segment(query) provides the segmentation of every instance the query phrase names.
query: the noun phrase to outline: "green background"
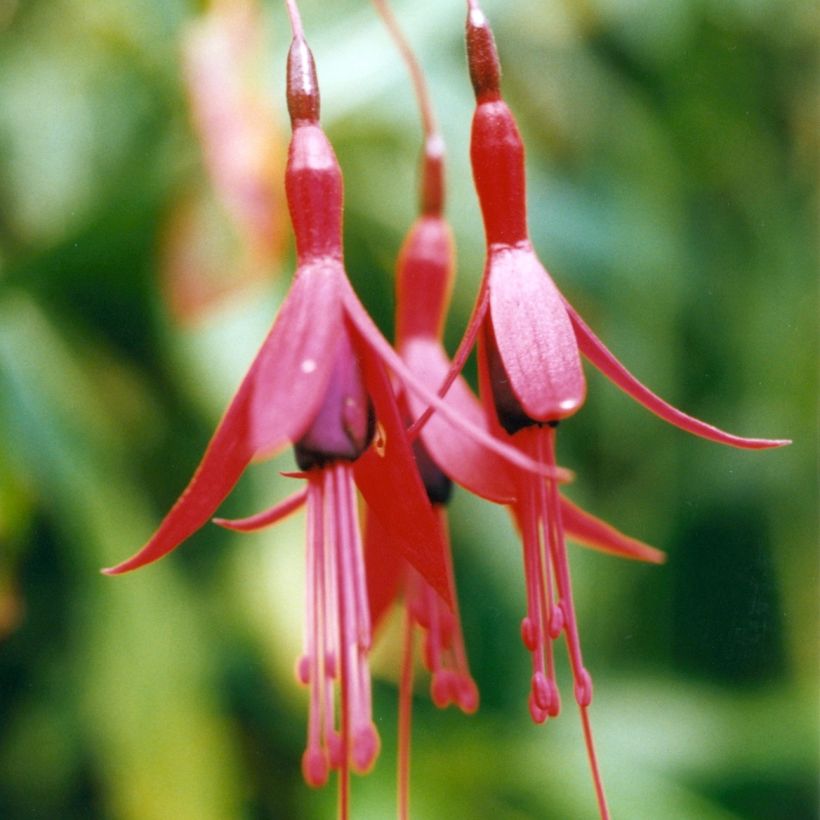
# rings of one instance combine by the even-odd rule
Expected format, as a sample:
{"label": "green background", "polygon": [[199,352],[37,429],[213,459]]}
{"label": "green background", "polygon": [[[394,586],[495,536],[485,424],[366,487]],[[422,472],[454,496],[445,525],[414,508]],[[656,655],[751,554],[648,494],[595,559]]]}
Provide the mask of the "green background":
{"label": "green background", "polygon": [[[504,66],[504,91],[526,141],[533,242],[559,286],[604,340],[641,379],[683,409],[740,434],[794,438],[791,448],[763,453],[736,451],[692,438],[649,415],[590,369],[588,402],[559,432],[559,460],[578,473],[571,497],[626,531],[669,552],[665,567],[643,566],[573,548],[571,556],[583,646],[597,689],[591,714],[614,818],[784,819],[818,818],[818,596],[816,448],[817,344],[817,9],[802,0],[486,0]],[[97,570],[128,556],[143,543],[187,482],[220,414],[272,320],[294,266],[290,239],[267,265],[268,276],[192,322],[180,323],[162,295],[162,238],[183,192],[210,190],[182,81],[180,40],[203,8],[176,0],[0,0],[0,818],[159,818],[332,818],[336,791],[307,789],[299,772],[308,704],[292,673],[301,635],[303,518],[248,537],[207,527],[161,564],[123,578],[104,578]],[[467,645],[483,704],[473,718],[432,708],[420,675],[415,708],[412,809],[416,818],[588,818],[596,812],[563,652],[558,653],[566,710],[544,728],[531,725],[527,713],[528,660],[518,634],[524,607],[519,548],[506,513],[457,491],[452,508],[453,541]],[[305,28],[318,62],[325,125],[346,175],[346,259],[353,284],[385,333],[392,333],[392,265],[415,210],[420,125],[405,70],[367,2],[304,0]],[[395,5],[425,67],[449,151],[449,214],[458,238],[458,278],[447,338],[452,351],[466,323],[483,265],[483,234],[467,161],[472,96],[463,55],[463,4],[416,0]],[[376,713],[384,748],[374,773],[354,780],[353,817],[393,816],[398,631],[388,627],[373,658]],[[280,157],[287,137],[282,75],[289,35],[283,7],[263,5],[265,45],[259,92],[279,117]],[[282,497],[290,487],[276,473],[286,460],[253,468],[221,510],[246,515]],[[231,228],[214,197],[215,219]]]}

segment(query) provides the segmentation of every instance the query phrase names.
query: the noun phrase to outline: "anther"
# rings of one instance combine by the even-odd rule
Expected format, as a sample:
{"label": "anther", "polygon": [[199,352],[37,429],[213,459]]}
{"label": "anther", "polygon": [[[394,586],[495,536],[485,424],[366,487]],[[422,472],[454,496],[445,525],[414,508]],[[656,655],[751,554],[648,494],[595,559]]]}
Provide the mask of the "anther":
{"label": "anther", "polygon": [[548,712],[552,704],[552,692],[549,685],[549,682],[543,672],[536,672],[532,677],[532,695],[537,706],[541,709]]}
{"label": "anther", "polygon": [[529,699],[529,709],[531,718],[535,724],[543,724],[547,719],[549,713],[545,710],[540,708],[535,701],[533,693],[531,691]]}
{"label": "anther", "polygon": [[458,683],[458,703],[462,711],[467,714],[472,714],[478,709],[479,701],[479,693],[475,682],[469,676],[462,676]]}
{"label": "anther", "polygon": [[559,636],[563,629],[565,624],[565,620],[563,610],[560,606],[553,605],[549,622],[549,637],[554,640]]}
{"label": "anther", "polygon": [[576,672],[575,691],[575,697],[580,707],[586,707],[591,703],[592,697],[592,681],[588,672],[585,668],[581,668]]}
{"label": "anther", "polygon": [[380,750],[380,739],[374,725],[371,723],[362,727],[355,732],[352,742],[351,760],[354,771],[360,774],[367,773],[372,766]]}
{"label": "anther", "polygon": [[311,672],[311,661],[310,657],[306,655],[302,655],[298,660],[296,666],[296,675],[297,679],[302,685],[306,685],[310,682]]}
{"label": "anther", "polygon": [[446,670],[439,670],[433,673],[430,686],[430,692],[431,698],[436,707],[442,709],[447,707],[453,701],[452,692],[452,686],[451,673]]}
{"label": "anther", "polygon": [[521,627],[521,632],[522,640],[526,648],[531,652],[536,651],[538,644],[538,631],[537,627],[529,617],[522,618]]}
{"label": "anther", "polygon": [[327,781],[329,772],[329,766],[326,753],[321,748],[311,747],[304,752],[302,759],[302,770],[305,781],[311,786],[317,788],[324,786]]}
{"label": "anther", "polygon": [[560,695],[557,685],[554,680],[550,679],[548,682],[550,693],[550,705],[548,711],[549,717],[557,717],[560,712],[560,704],[561,706]]}

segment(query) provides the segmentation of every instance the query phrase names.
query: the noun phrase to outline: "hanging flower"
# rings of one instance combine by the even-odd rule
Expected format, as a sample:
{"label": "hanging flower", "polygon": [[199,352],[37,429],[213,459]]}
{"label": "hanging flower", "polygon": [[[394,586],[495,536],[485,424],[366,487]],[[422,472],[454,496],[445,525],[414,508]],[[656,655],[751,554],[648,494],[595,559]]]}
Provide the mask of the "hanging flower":
{"label": "hanging flower", "polygon": [[[657,397],[622,366],[564,299],[533,251],[527,228],[523,146],[515,121],[500,94],[500,68],[491,29],[476,0],[468,0],[467,54],[477,105],[472,128],[471,160],[487,238],[487,262],[473,317],[438,394],[444,395],[454,381],[455,401],[463,401],[456,377],[477,338],[480,392],[491,430],[534,459],[555,467],[555,427],[582,407],[587,386],[581,366],[581,353],[622,389],[664,419],[692,433],[719,442],[752,449],[782,446],[787,440],[743,439],[688,416]],[[572,526],[606,540],[616,535],[610,527],[582,513],[559,496],[557,481],[513,472],[514,513],[523,537],[528,612],[522,622],[522,638],[533,659],[530,712],[536,723],[558,714],[560,701],[555,680],[553,642],[563,633],[568,649],[600,813],[609,816],[595,753],[587,710],[592,698],[592,683],[581,653],[565,540]],[[442,419],[429,420],[430,408],[419,416],[416,428],[428,422],[421,435],[431,453],[444,454],[456,446]],[[416,372],[425,366],[431,378],[436,368],[442,376],[441,354],[415,341]],[[467,461],[470,466],[463,477],[475,491],[483,472],[479,463]],[[659,553],[634,542],[626,551],[636,557],[658,561]],[[451,458],[447,466],[454,469],[458,463]]]}
{"label": "hanging flower", "polygon": [[[299,678],[311,688],[308,745],[302,762],[305,779],[314,786],[324,783],[331,768],[340,770],[340,806],[347,817],[347,771],[366,772],[378,753],[378,736],[372,722],[367,654],[372,636],[353,483],[364,496],[369,512],[390,534],[390,547],[401,554],[448,607],[452,604],[447,561],[441,547],[440,528],[417,472],[385,367],[385,359],[408,390],[417,391],[453,422],[523,468],[544,472],[541,466],[462,419],[409,372],[373,324],[351,288],[342,261],[342,176],[333,150],[319,125],[319,94],[313,60],[295,15],[294,37],[288,57],[287,99],[293,130],[286,173],[286,191],[297,244],[297,269],[292,287],[269,334],[224,415],[191,482],[148,543],[131,558],[103,572],[113,575],[136,569],[167,554],[207,522],[250,463],[292,443],[300,472],[293,475],[306,481],[308,487],[263,514],[223,525],[248,530],[271,524],[306,502],[308,509],[306,652],[299,664]],[[340,715],[334,716],[337,688]]]}
{"label": "hanging flower", "polygon": [[[474,440],[465,436],[437,413],[420,429],[415,456],[429,496],[445,520],[450,478],[483,498],[509,505],[524,542],[529,611],[521,627],[524,640],[534,657],[530,711],[537,723],[558,712],[559,701],[550,642],[541,641],[543,636],[557,637],[563,629],[563,614],[551,600],[549,565],[540,545],[548,544],[542,508],[547,499],[558,506],[551,513],[560,515],[564,533],[578,542],[625,557],[657,563],[664,560],[663,553],[626,535],[580,509],[555,491],[555,481],[547,483],[507,464]],[[424,156],[422,214],[411,229],[400,253],[396,279],[397,296],[396,346],[408,367],[431,387],[443,383],[451,366],[442,342],[442,332],[453,283],[453,246],[449,229],[441,215],[442,185],[442,142],[435,134],[427,138]],[[456,602],[454,612],[454,670],[445,672],[427,662],[433,674],[431,689],[434,701],[441,703],[477,704],[477,692],[468,673]],[[371,605],[374,613],[381,613],[402,587],[400,561],[381,551],[382,560],[368,565],[368,579],[373,575]],[[400,817],[407,817],[409,751],[409,660],[406,648],[399,695],[400,709],[399,766]],[[444,399],[462,416],[500,436],[509,438],[475,398],[465,380],[458,375]],[[405,578],[406,633],[412,629],[417,598]],[[410,418],[424,414],[424,402],[410,394],[401,398]],[[569,597],[569,584],[558,580],[564,599]],[[550,458],[547,452],[532,450],[539,459]],[[420,578],[415,589],[424,589],[426,583]],[[568,617],[573,618],[570,599]],[[437,638],[428,633],[428,642]],[[405,648],[411,639],[405,635]]]}

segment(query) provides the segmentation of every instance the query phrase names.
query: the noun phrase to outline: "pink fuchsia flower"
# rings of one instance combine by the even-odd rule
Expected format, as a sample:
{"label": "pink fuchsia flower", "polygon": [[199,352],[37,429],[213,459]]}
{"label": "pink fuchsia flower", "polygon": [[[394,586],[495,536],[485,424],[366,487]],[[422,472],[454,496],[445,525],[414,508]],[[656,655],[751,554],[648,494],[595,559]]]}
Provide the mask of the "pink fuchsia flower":
{"label": "pink fuchsia flower", "polygon": [[[367,658],[371,629],[353,483],[365,498],[370,514],[390,532],[390,542],[449,606],[448,566],[440,546],[438,524],[417,472],[385,367],[385,358],[407,389],[416,390],[458,425],[522,467],[543,472],[544,468],[460,418],[407,370],[367,315],[350,286],[342,260],[342,176],[336,157],[318,122],[319,98],[314,64],[293,6],[294,36],[288,58],[288,103],[293,129],[286,173],[286,194],[296,237],[297,269],[292,286],[267,337],[218,426],[189,485],[147,544],[131,558],[104,572],[115,576],[162,558],[205,524],[253,459],[265,458],[291,442],[306,488],[266,512],[227,525],[244,531],[273,523],[306,502],[308,507],[308,608],[305,655],[299,665],[299,677],[311,687],[308,744],[303,760],[304,777],[313,785],[323,784],[331,768],[339,768],[341,815],[348,816],[348,771],[365,772],[378,753],[378,737],[372,722]],[[339,717],[334,711],[338,693]]]}
{"label": "pink fuchsia flower", "polygon": [[[587,391],[581,364],[581,353],[623,390],[665,420],[703,438],[739,447],[760,449],[788,444],[785,440],[746,439],[725,432],[675,409],[643,385],[613,356],[565,300],[538,259],[529,240],[526,211],[523,145],[513,116],[501,98],[499,61],[489,24],[474,0],[468,0],[467,49],[471,79],[478,102],[472,126],[471,160],[487,238],[487,264],[471,322],[439,394],[443,395],[455,378],[477,338],[480,391],[492,430],[533,458],[555,466],[555,427],[581,407]],[[522,637],[534,660],[530,712],[538,723],[559,712],[559,699],[555,680],[552,644],[562,633],[566,639],[601,817],[609,815],[594,748],[587,710],[592,698],[592,680],[583,662],[573,601],[565,539],[572,518],[579,524],[577,511],[561,500],[555,479],[542,480],[516,474],[514,511],[523,535],[528,614],[522,624]],[[658,558],[643,545],[636,549],[642,558]],[[602,521],[591,528],[601,535]],[[429,410],[415,424],[423,424]]]}
{"label": "pink fuchsia flower", "polygon": [[[422,214],[411,229],[402,248],[397,269],[397,350],[410,368],[431,387],[442,384],[451,366],[442,342],[442,331],[453,282],[453,247],[449,228],[441,215],[442,151],[440,139],[428,137],[425,150]],[[511,467],[474,440],[469,438],[436,413],[422,426],[414,449],[428,493],[444,523],[450,478],[483,498],[509,505],[524,540],[529,582],[543,567],[532,568],[533,543],[538,543],[539,531],[532,535],[533,502],[530,494],[534,487],[545,493],[548,486],[537,479],[531,483],[519,469]],[[663,553],[624,534],[558,495],[558,503],[566,535],[581,543],[625,557],[658,563],[665,559]],[[393,553],[373,548],[373,553],[382,559],[368,562],[367,569],[374,619],[405,589],[405,647],[410,646],[417,592],[426,592],[428,601],[435,597],[427,584],[414,573],[416,586],[408,593],[401,560]],[[477,702],[477,690],[468,674],[456,600],[453,623],[455,627],[452,670],[438,678],[435,664],[427,663],[433,674],[431,692],[438,705],[456,701],[466,712]],[[410,683],[409,652],[406,648],[400,690],[399,817],[407,817],[409,766]],[[490,425],[486,413],[464,379],[457,376],[445,399],[464,417],[479,425]],[[533,692],[557,714],[559,704],[551,652],[548,659],[541,655],[534,656]],[[402,395],[402,403],[410,417],[424,415],[424,403],[410,394]],[[542,722],[547,714],[531,699],[534,718]],[[525,622],[525,632],[532,644],[533,616],[532,611]],[[502,429],[495,433],[507,437]]]}

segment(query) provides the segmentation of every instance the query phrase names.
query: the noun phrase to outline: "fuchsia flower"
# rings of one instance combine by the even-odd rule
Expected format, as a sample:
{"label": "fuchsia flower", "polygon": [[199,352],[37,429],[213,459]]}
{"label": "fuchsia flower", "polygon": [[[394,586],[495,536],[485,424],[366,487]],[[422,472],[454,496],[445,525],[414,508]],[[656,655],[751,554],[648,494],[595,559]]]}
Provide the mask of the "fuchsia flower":
{"label": "fuchsia flower", "polygon": [[[319,125],[319,95],[313,58],[305,41],[295,6],[290,4],[294,35],[288,58],[287,101],[293,129],[286,172],[286,192],[297,244],[297,269],[293,283],[270,332],[223,417],[191,482],[148,543],[131,558],[103,572],[114,576],[160,559],[206,523],[253,459],[264,458],[291,442],[306,487],[270,510],[240,521],[219,523],[241,531],[271,525],[306,502],[308,510],[307,561],[308,590],[305,653],[298,666],[299,678],[311,688],[308,742],[303,761],[303,775],[312,786],[324,784],[330,769],[340,769],[340,814],[348,816],[348,771],[366,772],[377,756],[379,741],[371,716],[369,668],[366,660],[372,635],[353,483],[365,498],[369,513],[390,534],[389,547],[399,552],[448,606],[452,604],[448,562],[442,546],[440,525],[420,481],[385,366],[385,359],[408,390],[417,391],[450,420],[523,469],[546,470],[463,419],[411,374],[381,335],[351,289],[342,260],[342,176],[333,150]],[[337,688],[340,715],[334,714]]]}
{"label": "fuchsia flower", "polygon": [[[442,343],[442,331],[453,285],[454,259],[451,231],[442,216],[444,196],[444,145],[436,127],[429,95],[420,66],[385,2],[374,0],[409,68],[420,107],[425,137],[422,167],[421,214],[408,233],[399,256],[396,279],[396,345],[399,354],[413,372],[433,390],[446,378],[451,365]],[[469,670],[452,574],[450,578],[454,609],[450,612],[426,581],[392,550],[382,548],[387,535],[375,522],[368,522],[365,538],[368,581],[374,625],[393,600],[403,593],[405,614],[404,649],[399,694],[398,817],[409,817],[410,732],[412,697],[412,658],[415,626],[425,632],[424,662],[431,675],[431,698],[440,708],[455,703],[468,714],[478,707],[478,692]],[[497,456],[461,432],[445,419],[436,415],[420,428],[420,436],[414,445],[417,463],[430,499],[440,519],[447,560],[451,563],[446,509],[453,479],[485,499],[510,504],[520,527],[524,517],[513,472]],[[621,533],[561,498],[568,534],[584,543],[629,557],[659,562],[664,554]],[[463,418],[469,418],[476,426],[487,427],[487,416],[463,378],[457,377],[446,398]],[[401,394],[401,405],[408,419],[424,414],[425,404],[411,394]]]}
{"label": "fuchsia flower", "polygon": [[[475,0],[468,0],[467,49],[471,79],[478,102],[472,126],[471,160],[487,238],[487,264],[471,322],[439,394],[443,395],[454,381],[454,403],[464,403],[464,387],[455,379],[477,338],[480,393],[491,430],[535,459],[555,467],[555,430],[559,422],[576,412],[584,402],[586,386],[580,360],[581,353],[623,390],[665,420],[701,437],[739,447],[759,449],[788,444],[785,440],[746,439],[725,432],[681,412],[655,395],[624,368],[563,298],[535,254],[528,236],[525,194],[524,149],[515,121],[500,94],[500,67],[491,28]],[[592,699],[592,682],[582,658],[564,537],[573,530],[620,553],[657,562],[661,555],[639,542],[624,543],[618,533],[560,498],[555,478],[545,479],[514,473],[514,513],[523,537],[528,612],[522,623],[522,637],[534,663],[529,710],[536,723],[558,714],[560,703],[555,677],[552,643],[563,633],[567,644],[601,817],[609,816],[586,711]],[[449,449],[465,454],[443,419],[432,417],[420,434],[430,453],[448,457],[440,463],[445,472],[458,467],[458,459],[449,459]],[[400,350],[416,372],[443,375],[443,351],[432,348],[429,326],[413,352],[400,342]],[[460,482],[482,495],[476,482],[486,473],[480,448],[475,463],[468,459]],[[416,428],[425,423],[429,409],[418,418]]]}

